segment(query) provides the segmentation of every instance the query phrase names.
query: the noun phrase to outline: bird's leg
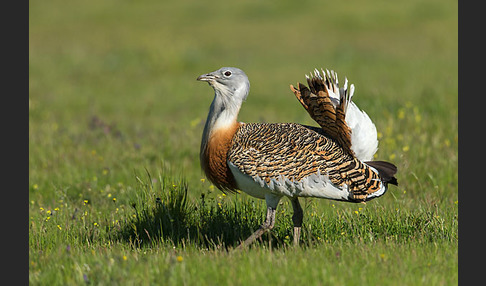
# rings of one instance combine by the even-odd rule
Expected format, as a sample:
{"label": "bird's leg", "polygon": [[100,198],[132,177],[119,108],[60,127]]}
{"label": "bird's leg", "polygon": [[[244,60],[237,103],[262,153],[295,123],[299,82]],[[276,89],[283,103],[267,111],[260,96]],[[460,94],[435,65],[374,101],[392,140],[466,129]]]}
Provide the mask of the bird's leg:
{"label": "bird's leg", "polygon": [[264,222],[260,227],[258,230],[257,230],[249,237],[236,248],[240,249],[252,243],[257,239],[261,237],[263,233],[273,228],[275,223],[275,216],[276,208],[269,206],[267,206],[267,213],[266,218]]}
{"label": "bird's leg", "polygon": [[294,245],[299,245],[300,236],[302,223],[303,221],[303,211],[298,199],[298,197],[296,197],[291,199],[291,201],[294,213],[293,214],[292,219],[294,226]]}

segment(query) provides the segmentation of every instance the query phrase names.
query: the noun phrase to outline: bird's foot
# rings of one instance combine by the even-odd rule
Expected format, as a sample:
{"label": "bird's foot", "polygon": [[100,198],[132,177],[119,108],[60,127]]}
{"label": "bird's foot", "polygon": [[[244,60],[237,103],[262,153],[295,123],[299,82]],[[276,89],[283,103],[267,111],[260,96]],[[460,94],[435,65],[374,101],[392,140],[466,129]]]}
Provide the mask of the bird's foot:
{"label": "bird's foot", "polygon": [[267,208],[267,215],[265,220],[263,224],[249,237],[237,247],[235,248],[238,249],[242,249],[249,245],[262,236],[265,232],[270,230],[274,227],[275,221],[275,216],[276,208],[268,207]]}
{"label": "bird's foot", "polygon": [[299,246],[300,237],[301,231],[301,227],[294,227],[294,233],[293,242],[294,246]]}

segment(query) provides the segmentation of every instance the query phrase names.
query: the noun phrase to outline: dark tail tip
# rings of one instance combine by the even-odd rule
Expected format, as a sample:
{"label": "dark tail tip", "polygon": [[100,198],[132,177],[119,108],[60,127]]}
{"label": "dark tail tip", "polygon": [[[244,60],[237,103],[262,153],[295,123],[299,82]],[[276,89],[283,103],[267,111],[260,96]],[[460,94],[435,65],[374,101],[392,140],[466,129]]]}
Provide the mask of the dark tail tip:
{"label": "dark tail tip", "polygon": [[392,184],[398,186],[398,182],[395,176],[394,178],[394,176],[397,172],[397,167],[393,164],[388,162],[382,161],[369,161],[364,163],[376,169],[384,183],[387,183]]}
{"label": "dark tail tip", "polygon": [[393,177],[388,181],[384,181],[387,183],[388,183],[398,186],[398,182],[396,178],[394,177]]}

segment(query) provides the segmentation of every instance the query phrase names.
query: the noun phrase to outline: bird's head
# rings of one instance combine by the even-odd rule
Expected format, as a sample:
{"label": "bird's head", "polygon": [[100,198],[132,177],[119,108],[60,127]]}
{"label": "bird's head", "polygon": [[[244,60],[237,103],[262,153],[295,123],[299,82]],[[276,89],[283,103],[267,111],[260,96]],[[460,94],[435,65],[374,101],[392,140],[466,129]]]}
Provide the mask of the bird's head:
{"label": "bird's head", "polygon": [[212,72],[201,75],[196,79],[199,81],[204,81],[208,82],[211,87],[215,90],[216,96],[220,95],[224,97],[224,100],[235,101],[241,104],[246,98],[249,92],[250,84],[247,75],[241,70],[237,68],[233,67],[224,67]]}

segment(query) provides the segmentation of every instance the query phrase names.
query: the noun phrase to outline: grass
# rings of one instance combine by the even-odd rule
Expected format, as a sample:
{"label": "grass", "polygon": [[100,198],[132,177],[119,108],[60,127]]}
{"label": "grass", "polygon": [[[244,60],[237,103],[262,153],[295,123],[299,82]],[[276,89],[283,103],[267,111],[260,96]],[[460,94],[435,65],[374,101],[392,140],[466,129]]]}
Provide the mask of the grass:
{"label": "grass", "polygon": [[[232,198],[220,194],[208,187],[199,199],[189,200],[187,185],[182,179],[174,182],[160,174],[156,179],[147,174],[138,178],[137,194],[126,205],[113,196],[123,191],[123,186],[118,186],[79,203],[58,202],[58,207],[37,209],[31,218],[30,233],[30,281],[48,283],[82,283],[86,281],[143,284],[157,284],[163,281],[187,284],[244,284],[260,282],[269,283],[296,283],[302,279],[342,284],[353,283],[380,284],[399,279],[405,284],[453,284],[457,279],[457,205],[453,203],[447,212],[436,204],[417,207],[405,206],[411,202],[399,200],[390,205],[372,204],[345,205],[341,203],[325,202],[325,207],[315,200],[305,199],[305,216],[301,248],[292,247],[291,206],[287,201],[280,204],[276,228],[257,245],[244,252],[233,252],[232,248],[259,226],[265,209],[264,203],[239,194]],[[268,265],[275,267],[278,271],[268,270]],[[293,275],[281,275],[295,270]],[[381,274],[369,274],[379,270]],[[316,268],[311,265],[323,265]]]}
{"label": "grass", "polygon": [[[340,3],[315,1],[267,3],[256,1],[230,5],[221,1],[206,3],[194,1],[166,4],[158,2],[85,1],[76,4],[53,0],[29,4],[29,283],[34,284],[138,284],[207,285],[222,284],[245,285],[252,283],[270,284],[367,285],[402,284],[457,285],[458,254],[457,95],[457,3],[440,1],[410,1],[397,4],[384,1]],[[246,122],[295,122],[316,125],[295,99],[288,86],[304,79],[304,74],[316,67],[332,68],[356,85],[355,100],[372,118],[378,128],[380,143],[376,159],[393,161],[398,167],[399,187],[392,186],[386,196],[363,205],[312,199],[303,199],[304,219],[301,248],[292,247],[291,205],[283,199],[278,209],[275,229],[257,244],[242,253],[231,249],[260,225],[265,214],[265,204],[244,194],[224,195],[205,180],[199,166],[198,153],[203,125],[212,96],[212,89],[194,80],[200,74],[215,70],[222,66],[238,66],[248,74],[252,85],[250,94],[240,113],[240,120]]]}

